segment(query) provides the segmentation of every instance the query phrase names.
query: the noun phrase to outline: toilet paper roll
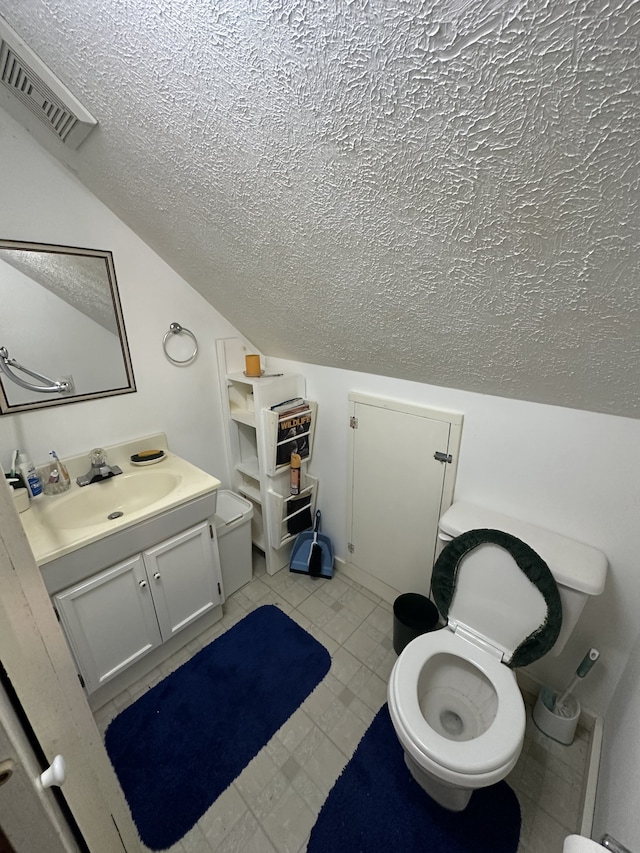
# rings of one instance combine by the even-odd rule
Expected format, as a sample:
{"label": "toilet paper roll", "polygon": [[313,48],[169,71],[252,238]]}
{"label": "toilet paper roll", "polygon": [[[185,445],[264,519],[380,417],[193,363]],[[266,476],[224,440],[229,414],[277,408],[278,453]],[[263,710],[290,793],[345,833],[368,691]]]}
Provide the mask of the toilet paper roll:
{"label": "toilet paper roll", "polygon": [[598,843],[586,837],[578,835],[570,835],[565,840],[563,848],[563,853],[601,853],[605,849]]}

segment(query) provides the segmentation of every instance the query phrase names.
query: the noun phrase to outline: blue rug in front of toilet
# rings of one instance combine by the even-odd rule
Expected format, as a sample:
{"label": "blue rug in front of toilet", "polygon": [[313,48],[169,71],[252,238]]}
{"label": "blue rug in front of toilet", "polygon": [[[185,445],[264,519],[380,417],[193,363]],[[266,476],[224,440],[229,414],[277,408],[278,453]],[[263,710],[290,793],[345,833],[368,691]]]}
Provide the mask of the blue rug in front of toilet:
{"label": "blue rug in front of toilet", "polygon": [[375,717],[352,757],[333,787],[319,814],[310,836],[307,853],[387,853],[398,850],[407,853],[516,853],[519,841],[521,820],[519,803],[512,789],[504,782],[475,791],[464,812],[452,813],[437,805],[412,778],[404,762],[404,756],[385,704]]}
{"label": "blue rug in front of toilet", "polygon": [[265,605],[253,611],[117,716],[107,728],[104,743],[121,785],[142,841],[152,850],[165,850],[185,835],[328,673],[331,661],[328,650],[274,605]]}

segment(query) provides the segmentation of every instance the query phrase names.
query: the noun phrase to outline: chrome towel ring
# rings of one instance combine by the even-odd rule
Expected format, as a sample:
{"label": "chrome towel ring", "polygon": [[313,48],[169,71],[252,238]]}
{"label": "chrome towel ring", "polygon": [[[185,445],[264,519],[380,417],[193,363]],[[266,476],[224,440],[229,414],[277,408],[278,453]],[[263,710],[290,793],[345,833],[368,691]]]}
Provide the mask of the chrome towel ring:
{"label": "chrome towel ring", "polygon": [[[168,360],[174,364],[179,365],[187,365],[194,361],[198,353],[198,344],[195,335],[189,330],[183,327],[178,322],[172,322],[168,330],[163,337],[163,349]],[[188,336],[193,340],[194,346],[193,352],[185,359],[177,359],[171,356],[167,349],[167,342],[172,335],[183,333]]]}

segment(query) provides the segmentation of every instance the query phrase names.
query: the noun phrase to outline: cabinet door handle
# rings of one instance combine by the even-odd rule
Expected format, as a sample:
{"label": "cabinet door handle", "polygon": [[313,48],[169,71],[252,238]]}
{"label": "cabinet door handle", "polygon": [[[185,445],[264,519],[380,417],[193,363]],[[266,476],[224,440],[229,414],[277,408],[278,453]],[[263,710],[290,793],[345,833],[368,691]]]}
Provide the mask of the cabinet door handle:
{"label": "cabinet door handle", "polygon": [[159,580],[160,580],[161,576],[159,572],[155,572],[153,576],[154,576],[154,579]]}
{"label": "cabinet door handle", "polygon": [[147,582],[145,580],[141,580],[140,582],[139,580],[139,586],[140,588],[144,588],[147,586]]}

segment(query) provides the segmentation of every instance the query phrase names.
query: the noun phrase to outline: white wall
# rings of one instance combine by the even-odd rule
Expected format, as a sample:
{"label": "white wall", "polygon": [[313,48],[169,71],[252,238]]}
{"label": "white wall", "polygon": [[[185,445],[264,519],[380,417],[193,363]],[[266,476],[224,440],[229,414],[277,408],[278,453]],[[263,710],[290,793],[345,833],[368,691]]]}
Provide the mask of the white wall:
{"label": "white wall", "polygon": [[[127,227],[77,181],[74,176],[33,141],[32,137],[0,109],[0,160],[3,164],[0,235],[4,238],[111,250],[113,255],[138,393],[20,414],[6,415],[0,418],[0,465],[7,471],[13,447],[27,448],[37,465],[48,460],[48,452],[53,449],[62,457],[159,431],[166,431],[171,449],[226,482],[228,474],[220,405],[215,342],[218,337],[237,336],[237,331]],[[173,366],[164,356],[161,340],[174,320],[195,333],[200,349],[196,362],[186,367]]]}

